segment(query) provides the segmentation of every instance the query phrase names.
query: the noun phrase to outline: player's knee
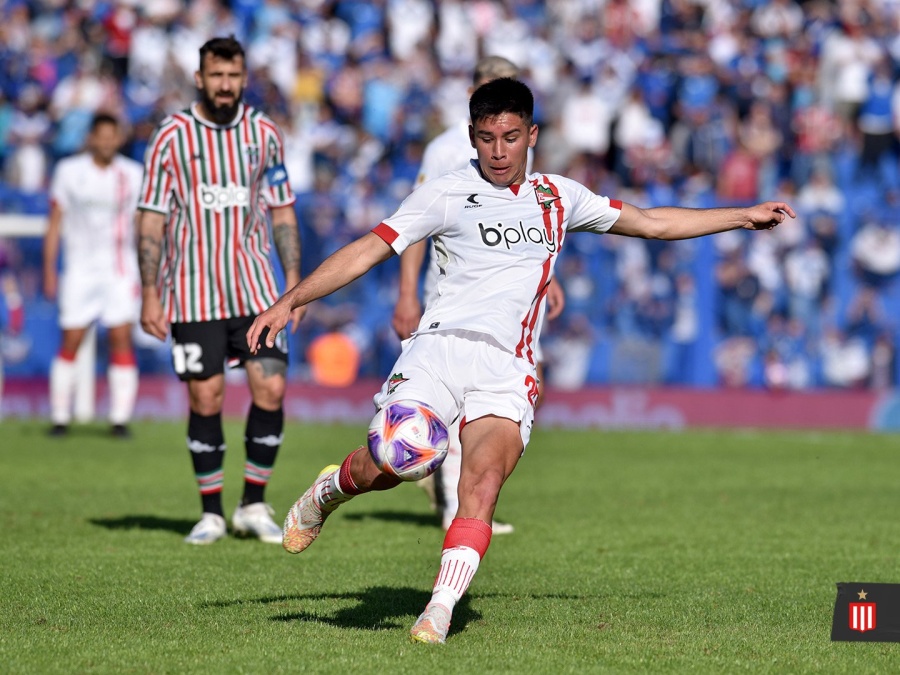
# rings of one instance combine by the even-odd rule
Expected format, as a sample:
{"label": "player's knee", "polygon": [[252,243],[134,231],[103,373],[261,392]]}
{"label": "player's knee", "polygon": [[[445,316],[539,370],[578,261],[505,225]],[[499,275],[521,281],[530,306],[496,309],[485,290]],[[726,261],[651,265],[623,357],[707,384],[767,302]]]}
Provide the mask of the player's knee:
{"label": "player's knee", "polygon": [[284,399],[286,388],[286,363],[278,359],[264,358],[251,361],[246,364],[253,400],[256,405],[264,409],[273,410],[281,407]]}
{"label": "player's knee", "polygon": [[220,413],[222,409],[223,397],[210,396],[191,397],[190,409],[194,412],[200,415],[207,416],[214,415]]}
{"label": "player's knee", "polygon": [[207,386],[189,386],[190,409],[197,414],[205,416],[214,415],[221,412],[224,400],[224,390],[215,387]]}

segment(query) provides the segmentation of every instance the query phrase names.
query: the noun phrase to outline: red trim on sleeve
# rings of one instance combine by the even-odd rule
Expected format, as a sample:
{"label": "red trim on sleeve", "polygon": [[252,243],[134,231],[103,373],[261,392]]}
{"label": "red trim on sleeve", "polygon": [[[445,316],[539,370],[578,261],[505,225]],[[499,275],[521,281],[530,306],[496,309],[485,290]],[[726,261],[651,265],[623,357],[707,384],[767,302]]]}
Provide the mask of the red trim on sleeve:
{"label": "red trim on sleeve", "polygon": [[392,245],[399,235],[388,225],[382,222],[371,231],[384,240],[388,245]]}
{"label": "red trim on sleeve", "polygon": [[611,199],[610,200],[610,207],[615,209],[622,210],[623,206],[623,202],[621,200]]}

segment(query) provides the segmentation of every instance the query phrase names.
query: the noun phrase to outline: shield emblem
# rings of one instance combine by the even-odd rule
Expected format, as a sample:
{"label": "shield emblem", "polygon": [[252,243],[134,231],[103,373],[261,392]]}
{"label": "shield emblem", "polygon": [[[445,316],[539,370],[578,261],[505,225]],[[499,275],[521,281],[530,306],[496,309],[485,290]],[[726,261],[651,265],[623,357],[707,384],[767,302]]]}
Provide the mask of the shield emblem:
{"label": "shield emblem", "polygon": [[849,605],[849,625],[850,629],[861,632],[876,629],[876,603],[872,602],[851,602]]}

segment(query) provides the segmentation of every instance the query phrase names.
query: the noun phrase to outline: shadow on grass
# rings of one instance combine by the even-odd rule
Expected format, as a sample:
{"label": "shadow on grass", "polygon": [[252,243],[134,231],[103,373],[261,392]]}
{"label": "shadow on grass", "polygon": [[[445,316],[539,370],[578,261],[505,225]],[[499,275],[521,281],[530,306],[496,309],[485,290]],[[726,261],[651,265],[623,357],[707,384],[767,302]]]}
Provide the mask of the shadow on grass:
{"label": "shadow on grass", "polygon": [[88,520],[91,524],[114,530],[142,529],[147,530],[163,530],[185,535],[189,533],[196,521],[186,519],[166,518],[150,515],[129,515],[116,518],[93,518]]}
{"label": "shadow on grass", "polygon": [[[409,619],[420,614],[431,597],[431,592],[419,589],[376,586],[359,591],[272,596],[251,599],[202,603],[201,607],[222,608],[251,604],[295,603],[307,608],[303,611],[280,613],[270,617],[270,621],[327,623],[336,627],[378,631],[410,627],[413,622]],[[450,635],[462,631],[469,622],[480,620],[481,614],[469,607],[469,596],[464,596],[454,611]],[[327,607],[317,608],[316,603],[332,604],[327,601],[353,601],[352,606],[334,610]]]}
{"label": "shadow on grass", "polygon": [[50,425],[37,426],[31,431],[30,436],[43,436],[48,438],[51,442],[63,444],[73,441],[83,440],[87,438],[108,440],[112,444],[120,444],[127,445],[129,441],[133,440],[133,436],[123,437],[117,437],[112,434],[111,428],[108,424],[96,423],[72,423],[65,434],[58,436],[53,436]]}
{"label": "shadow on grass", "polygon": [[386,522],[408,524],[420,527],[426,527],[430,528],[439,527],[441,523],[439,515],[431,513],[421,514],[398,511],[381,511],[347,514],[343,516],[345,520],[353,521],[377,520]]}

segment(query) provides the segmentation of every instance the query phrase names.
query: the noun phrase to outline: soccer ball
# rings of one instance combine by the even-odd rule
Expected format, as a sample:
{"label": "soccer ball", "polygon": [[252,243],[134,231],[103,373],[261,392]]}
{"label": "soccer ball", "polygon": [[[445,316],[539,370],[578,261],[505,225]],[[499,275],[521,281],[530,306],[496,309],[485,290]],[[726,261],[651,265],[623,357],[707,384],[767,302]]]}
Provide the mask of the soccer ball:
{"label": "soccer ball", "polygon": [[384,472],[405,481],[417,481],[433,473],[441,464],[447,455],[449,444],[447,427],[435,412],[426,404],[415,401],[398,401],[383,407],[373,419],[368,432],[368,446],[370,454],[376,465]]}

